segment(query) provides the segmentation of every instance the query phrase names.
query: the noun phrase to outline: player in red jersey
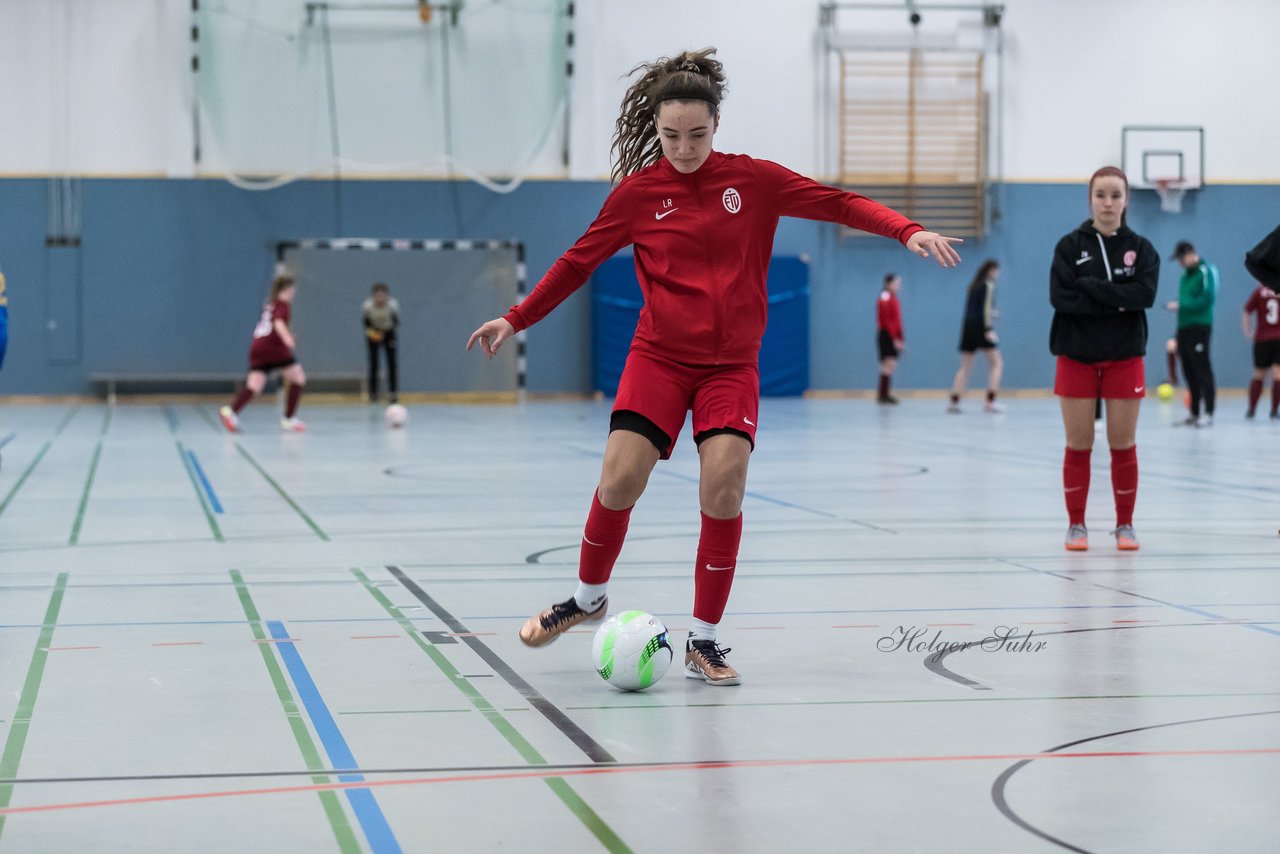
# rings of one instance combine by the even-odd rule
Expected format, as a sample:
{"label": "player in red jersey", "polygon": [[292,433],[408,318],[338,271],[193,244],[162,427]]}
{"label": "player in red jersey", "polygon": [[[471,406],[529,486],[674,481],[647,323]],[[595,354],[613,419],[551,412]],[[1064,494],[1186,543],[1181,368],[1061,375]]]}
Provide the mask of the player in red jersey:
{"label": "player in red jersey", "polygon": [[834,222],[897,239],[913,252],[949,268],[959,261],[953,242],[864,197],[822,185],[771,162],[712,150],[724,85],[723,69],[710,48],[636,67],[645,73],[625,94],[613,141],[615,179],[621,179],[586,233],[551,268],[528,298],[501,317],[484,323],[469,337],[468,349],[478,342],[490,358],[512,334],[537,322],[581,286],[602,261],[631,244],[644,303],[616,397],[600,480],[594,494],[581,545],[578,589],[574,596],[530,618],[519,631],[525,645],[542,646],[577,624],[605,616],[607,582],[624,540],[631,511],[658,460],[667,458],[690,410],[700,461],[701,534],[697,550],[693,619],[685,657],[686,675],[714,685],[736,685],[741,680],[716,642],[716,629],[727,603],[738,556],[748,459],[755,442],[759,400],[758,355],[767,312],[766,275],[778,218],[785,215]]}
{"label": "player in red jersey", "polygon": [[1145,310],[1153,305],[1158,281],[1159,257],[1148,240],[1129,229],[1124,219],[1130,192],[1126,175],[1116,167],[1102,167],[1091,177],[1088,190],[1091,218],[1057,242],[1050,272],[1050,300],[1054,309],[1049,350],[1058,357],[1054,391],[1059,396],[1066,437],[1062,482],[1070,522],[1064,546],[1072,551],[1088,549],[1085,514],[1090,478],[1096,400],[1106,399],[1106,433],[1111,452],[1111,475],[1116,514],[1115,542],[1121,551],[1140,548],[1132,523],[1138,483],[1136,429],[1141,400],[1145,395],[1144,357],[1148,334]]}
{"label": "player in red jersey", "polygon": [[[1260,282],[1245,304],[1242,319],[1242,326],[1246,339],[1253,340],[1254,373],[1249,386],[1247,418],[1253,418],[1261,395],[1266,371],[1270,368],[1272,376],[1270,419],[1280,419],[1280,294]],[[1256,328],[1251,329],[1251,314],[1257,314]]]}
{"label": "player in red jersey", "polygon": [[890,394],[891,379],[901,352],[905,346],[900,302],[897,295],[902,283],[901,277],[894,273],[887,273],[884,278],[882,289],[877,300],[877,345],[879,361],[879,381],[877,402],[881,404],[897,404],[898,400]]}
{"label": "player in red jersey", "polygon": [[284,415],[281,424],[282,429],[289,432],[302,432],[307,426],[295,416],[306,379],[302,366],[297,361],[295,355],[296,343],[289,326],[291,307],[296,291],[295,280],[286,276],[277,276],[272,282],[271,295],[254,330],[249,356],[250,368],[244,385],[237,393],[229,406],[223,406],[220,411],[221,420],[228,431],[236,433],[239,429],[238,414],[253,397],[262,392],[269,373],[279,370],[288,385]]}

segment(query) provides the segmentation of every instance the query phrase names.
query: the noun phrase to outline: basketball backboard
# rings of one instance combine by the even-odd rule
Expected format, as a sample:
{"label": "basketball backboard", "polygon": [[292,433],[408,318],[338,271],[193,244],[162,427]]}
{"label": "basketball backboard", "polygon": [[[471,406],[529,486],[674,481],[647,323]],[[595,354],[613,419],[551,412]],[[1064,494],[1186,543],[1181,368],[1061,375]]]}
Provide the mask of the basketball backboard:
{"label": "basketball backboard", "polygon": [[1185,189],[1197,190],[1203,187],[1204,131],[1200,126],[1127,126],[1122,128],[1122,166],[1133,189],[1156,189],[1157,181],[1167,180],[1180,183]]}

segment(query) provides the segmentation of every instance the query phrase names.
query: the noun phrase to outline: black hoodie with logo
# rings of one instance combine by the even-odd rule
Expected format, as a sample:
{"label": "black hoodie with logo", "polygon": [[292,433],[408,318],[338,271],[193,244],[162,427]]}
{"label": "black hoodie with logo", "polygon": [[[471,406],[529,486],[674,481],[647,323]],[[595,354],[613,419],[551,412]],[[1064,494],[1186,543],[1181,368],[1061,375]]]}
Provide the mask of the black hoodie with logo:
{"label": "black hoodie with logo", "polygon": [[1050,334],[1050,352],[1087,363],[1127,359],[1145,355],[1148,331],[1145,310],[1154,304],[1159,274],[1159,256],[1149,241],[1124,225],[1110,237],[1103,237],[1088,220],[1063,238],[1056,245],[1050,273],[1050,301],[1055,311]]}

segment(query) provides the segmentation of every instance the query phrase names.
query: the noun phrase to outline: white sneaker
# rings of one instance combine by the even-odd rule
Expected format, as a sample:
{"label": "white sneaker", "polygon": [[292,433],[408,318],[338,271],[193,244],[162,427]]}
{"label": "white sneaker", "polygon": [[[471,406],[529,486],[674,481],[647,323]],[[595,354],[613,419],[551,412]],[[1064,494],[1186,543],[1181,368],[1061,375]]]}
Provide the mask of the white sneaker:
{"label": "white sneaker", "polygon": [[219,411],[219,415],[223,425],[228,432],[234,433],[239,432],[239,422],[238,417],[230,406],[223,406]]}
{"label": "white sneaker", "polygon": [[984,412],[991,413],[997,414],[1006,412],[1006,407],[1000,403],[992,401],[984,404]]}
{"label": "white sneaker", "polygon": [[1213,415],[1204,414],[1195,420],[1195,426],[1198,428],[1207,428],[1213,426]]}
{"label": "white sneaker", "polygon": [[305,432],[307,429],[306,424],[297,417],[285,418],[281,420],[281,429],[287,432]]}

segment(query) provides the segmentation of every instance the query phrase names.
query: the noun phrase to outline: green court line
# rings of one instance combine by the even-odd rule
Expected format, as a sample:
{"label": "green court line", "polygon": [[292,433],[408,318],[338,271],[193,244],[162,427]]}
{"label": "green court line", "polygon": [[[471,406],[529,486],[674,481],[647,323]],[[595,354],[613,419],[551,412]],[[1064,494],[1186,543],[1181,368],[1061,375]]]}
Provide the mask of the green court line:
{"label": "green court line", "polygon": [[[325,767],[303,717],[300,713],[278,661],[272,644],[257,643],[258,648],[308,770],[316,771]],[[343,854],[359,854],[362,849],[334,790],[318,792],[324,810]],[[261,624],[261,619],[247,587],[239,571],[231,569],[230,574],[243,610],[250,623],[255,640],[262,641],[268,638]],[[317,774],[310,779],[317,784],[326,784],[330,782],[327,775]]]}
{"label": "green court line", "polygon": [[[461,709],[419,709],[397,710],[366,710],[337,712],[341,715],[390,715],[413,714],[460,713],[470,713],[476,711],[475,707]],[[528,707],[522,708],[506,708],[501,711],[512,712],[529,711]]]}
{"label": "green court line", "polygon": [[278,493],[299,515],[321,540],[329,541],[329,537],[259,464],[240,443],[236,442],[237,449],[257,470]]}
{"label": "green court line", "polygon": [[[65,592],[68,574],[60,572],[50,599],[23,686],[16,711],[0,759],[0,778],[10,779],[16,777],[43,675],[49,647]],[[0,810],[10,805],[14,784],[0,784]],[[0,834],[5,827],[5,816],[0,815]]]}
{"label": "green court line", "polygon": [[102,450],[103,443],[100,438],[96,445],[90,468],[86,480],[69,540],[69,545],[77,545],[83,520]]}
{"label": "green court line", "polygon": [[[0,504],[0,515],[5,511],[21,487],[52,446],[53,438],[46,441],[35,457]],[[81,407],[73,406],[55,429],[54,438],[60,436]]]}
{"label": "green court line", "polygon": [[193,407],[200,415],[218,435],[222,435],[226,432],[221,425],[213,420],[212,416],[205,411],[204,407],[193,403]]}
{"label": "green court line", "polygon": [[32,472],[40,462],[52,445],[52,440],[47,440],[36,456],[24,471],[2,502],[0,502],[0,514],[4,514],[3,513]]}
{"label": "green court line", "polygon": [[66,428],[74,417],[80,410],[80,406],[78,405],[72,407],[56,429],[54,435],[59,436]]}
{"label": "green court line", "polygon": [[[352,572],[370,594],[456,687],[522,757],[529,765],[547,765],[547,761],[455,667],[446,656],[423,638],[420,629],[399,610],[387,597],[359,568],[352,568]],[[559,777],[548,777],[543,781],[609,852],[631,852],[630,848],[569,784]]]}
{"label": "green court line", "polygon": [[175,441],[180,458],[203,510],[216,542],[226,542],[224,537],[208,503],[207,499],[200,485],[197,481],[184,447],[181,441]]}

